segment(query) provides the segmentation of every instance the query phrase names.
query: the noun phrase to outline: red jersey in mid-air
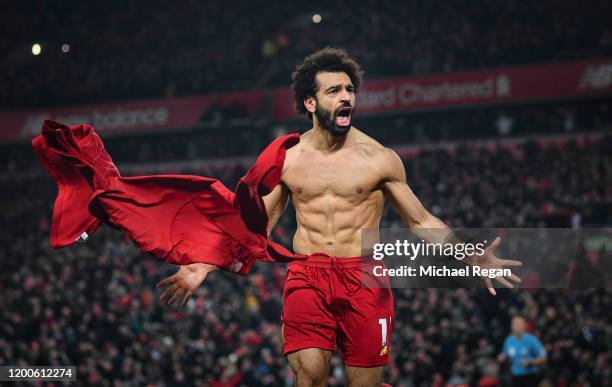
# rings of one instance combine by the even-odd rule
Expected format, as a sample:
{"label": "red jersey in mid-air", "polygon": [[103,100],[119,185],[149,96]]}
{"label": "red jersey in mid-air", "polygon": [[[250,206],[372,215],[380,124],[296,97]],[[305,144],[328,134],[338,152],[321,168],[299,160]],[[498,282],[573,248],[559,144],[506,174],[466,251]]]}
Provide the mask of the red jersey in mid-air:
{"label": "red jersey in mid-air", "polygon": [[44,167],[54,179],[58,188],[51,228],[51,247],[59,248],[90,237],[102,223],[106,223],[121,230],[145,252],[167,262],[182,265],[198,262],[213,264],[223,269],[245,275],[256,260],[271,261],[285,261],[307,257],[295,254],[267,238],[268,219],[262,197],[270,192],[279,182],[287,149],[299,143],[299,134],[289,134],[276,139],[262,152],[255,163],[237,185],[236,192],[232,192],[216,179],[190,175],[159,175],[122,177],[92,126],[86,124],[69,126],[47,119],[42,126],[42,134],[32,140],[32,144]]}

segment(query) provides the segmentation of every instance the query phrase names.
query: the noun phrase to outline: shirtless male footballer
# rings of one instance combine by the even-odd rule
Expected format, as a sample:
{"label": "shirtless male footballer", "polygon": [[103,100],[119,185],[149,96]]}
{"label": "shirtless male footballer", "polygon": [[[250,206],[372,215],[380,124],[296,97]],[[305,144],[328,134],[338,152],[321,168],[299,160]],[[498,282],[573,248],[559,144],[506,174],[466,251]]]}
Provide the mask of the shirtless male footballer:
{"label": "shirtless male footballer", "polygon": [[[389,346],[394,318],[392,291],[388,285],[375,288],[361,287],[362,258],[361,229],[378,229],[386,196],[407,225],[415,232],[439,229],[441,237],[425,236],[431,243],[450,237],[452,232],[444,223],[426,210],[407,184],[404,166],[397,154],[351,125],[356,102],[356,95],[363,81],[363,70],[344,50],[324,48],[307,57],[292,74],[292,88],[297,113],[308,115],[313,127],[302,135],[299,143],[287,151],[280,184],[264,199],[269,219],[268,235],[291,199],[296,211],[297,229],[292,243],[295,253],[309,255],[306,261],[295,261],[289,264],[283,299],[283,350],[295,375],[297,387],[326,385],[332,351],[337,348],[346,365],[346,384],[351,387],[380,387],[382,380],[383,366],[389,363]],[[160,282],[157,287],[169,286],[160,298],[172,304],[182,296],[183,306],[209,273],[217,269],[212,265],[198,263],[180,267],[178,272]],[[481,268],[498,269],[507,266],[519,266],[521,262],[498,259],[493,252],[500,242],[499,236],[477,260]],[[485,278],[485,285],[494,296],[495,291],[489,278]],[[514,287],[506,278],[497,277],[503,286]],[[507,278],[519,283],[519,278],[513,275]]]}

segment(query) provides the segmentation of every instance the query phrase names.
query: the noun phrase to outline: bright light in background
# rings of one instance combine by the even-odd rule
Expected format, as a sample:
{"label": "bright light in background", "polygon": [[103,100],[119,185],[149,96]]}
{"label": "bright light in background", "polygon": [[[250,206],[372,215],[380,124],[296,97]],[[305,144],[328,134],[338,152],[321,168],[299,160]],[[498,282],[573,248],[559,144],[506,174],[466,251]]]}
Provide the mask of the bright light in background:
{"label": "bright light in background", "polygon": [[61,47],[62,52],[64,53],[68,53],[70,50],[70,45],[66,43],[64,43]]}
{"label": "bright light in background", "polygon": [[37,43],[34,43],[31,50],[33,55],[37,56],[38,55],[41,53],[42,49],[41,45]]}
{"label": "bright light in background", "polygon": [[322,19],[322,18],[320,14],[314,14],[312,17],[312,21],[316,24],[320,23]]}

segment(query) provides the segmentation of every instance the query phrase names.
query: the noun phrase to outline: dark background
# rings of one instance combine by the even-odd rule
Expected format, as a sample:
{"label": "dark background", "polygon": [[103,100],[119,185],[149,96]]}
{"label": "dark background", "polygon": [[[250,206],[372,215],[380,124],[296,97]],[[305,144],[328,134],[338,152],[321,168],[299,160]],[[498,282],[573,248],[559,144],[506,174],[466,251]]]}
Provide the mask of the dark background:
{"label": "dark background", "polygon": [[[608,1],[454,1],[274,2],[213,0],[204,2],[30,2],[3,2],[2,9],[3,32],[0,36],[0,108],[5,111],[106,102],[288,87],[292,70],[307,54],[326,45],[346,48],[366,70],[366,80],[612,57],[612,31]],[[45,174],[27,142],[0,145],[1,218],[0,249],[0,365],[78,365],[77,385],[100,386],[221,386],[290,386],[294,378],[281,351],[279,326],[285,267],[259,263],[247,279],[214,272],[185,308],[163,306],[154,284],[177,269],[140,254],[120,233],[106,227],[85,244],[54,251],[49,246],[49,227],[56,190],[52,179]],[[609,227],[612,221],[612,97],[604,94],[594,97],[391,114],[356,117],[355,126],[402,154],[410,186],[428,209],[453,227]],[[501,290],[495,299],[482,289],[396,289],[396,314],[391,352],[394,360],[384,379],[395,386],[500,385],[507,382],[507,371],[495,359],[509,330],[510,316],[520,312],[527,317],[530,330],[543,341],[550,359],[542,375],[547,386],[609,386],[612,382],[612,298],[609,290]],[[230,110],[202,119],[215,121],[212,125],[152,134],[103,136],[106,148],[126,176],[165,171],[218,177],[231,188],[249,165],[241,157],[253,157],[280,132],[308,130],[309,122],[302,118],[279,127],[265,108],[252,117]],[[290,247],[295,224],[291,208],[273,232],[274,239]],[[596,274],[599,263],[612,257],[601,244],[584,252],[583,265]],[[344,385],[342,362],[334,355],[329,385]],[[399,217],[386,206],[382,227],[402,227]],[[495,144],[516,144],[517,152],[505,147],[477,146],[483,139]],[[32,43],[41,43],[41,55],[31,55]],[[500,131],[500,121],[511,120],[510,131]],[[62,54],[60,46],[68,42],[71,51]],[[321,23],[312,23],[313,14],[321,14]]]}

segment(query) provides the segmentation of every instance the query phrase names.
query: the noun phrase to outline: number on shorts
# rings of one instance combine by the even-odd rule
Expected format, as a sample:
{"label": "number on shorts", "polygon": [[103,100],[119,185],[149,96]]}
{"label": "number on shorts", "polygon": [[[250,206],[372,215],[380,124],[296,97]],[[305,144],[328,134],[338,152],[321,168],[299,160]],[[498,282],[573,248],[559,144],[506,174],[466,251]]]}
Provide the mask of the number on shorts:
{"label": "number on shorts", "polygon": [[381,333],[382,341],[381,346],[383,346],[387,345],[388,334],[388,330],[391,325],[391,317],[389,317],[387,321],[387,318],[381,318],[377,321],[381,327]]}

